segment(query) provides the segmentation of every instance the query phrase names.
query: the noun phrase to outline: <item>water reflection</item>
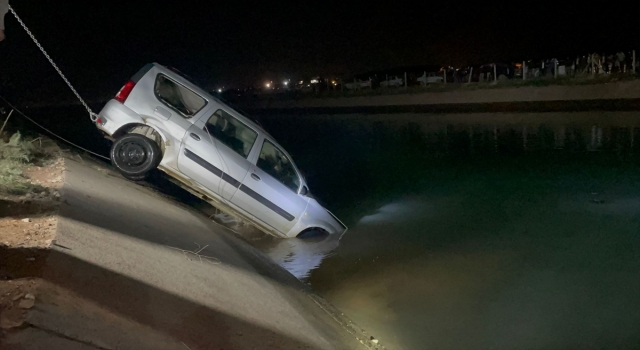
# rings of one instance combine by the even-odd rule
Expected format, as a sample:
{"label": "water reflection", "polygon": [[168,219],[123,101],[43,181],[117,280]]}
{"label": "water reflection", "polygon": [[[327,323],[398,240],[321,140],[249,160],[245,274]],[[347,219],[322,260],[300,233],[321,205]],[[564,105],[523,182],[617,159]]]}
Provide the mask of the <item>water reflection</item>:
{"label": "water reflection", "polygon": [[408,200],[406,201],[401,201],[388,204],[381,207],[374,212],[361,218],[356,225],[365,224],[370,224],[368,225],[390,222],[398,222],[409,219],[419,213],[423,215],[428,211],[425,204],[416,200]]}
{"label": "water reflection", "polygon": [[258,241],[252,243],[259,248],[273,260],[292,274],[299,279],[304,280],[309,277],[310,272],[319,267],[323,260],[333,254],[339,243],[339,236],[324,237],[305,239],[281,239],[270,237],[265,237]]}
{"label": "water reflection", "polygon": [[[257,247],[273,260],[300,280],[307,281],[312,271],[320,267],[323,260],[337,253],[341,236],[333,236],[305,239],[281,239],[269,236],[260,235],[251,241],[251,244]],[[354,225],[354,230],[374,230],[389,222],[400,222],[404,220],[412,220],[415,215],[425,215],[425,205],[416,200],[409,199],[408,201],[392,203],[383,206],[374,212],[361,218],[359,222]],[[352,257],[358,256],[358,252],[366,252],[370,244],[367,240],[358,244],[358,250],[350,253]],[[237,232],[246,237],[250,234],[236,227]],[[245,226],[246,231],[252,229]],[[350,229],[347,234],[352,234]],[[375,248],[375,245],[370,247]]]}
{"label": "water reflection", "polygon": [[298,276],[309,276],[307,282],[392,349],[451,348],[533,348],[636,347],[640,342],[640,283],[640,212],[640,173],[637,138],[640,112],[596,112],[582,113],[420,115],[264,116],[262,122],[291,152],[306,174],[313,191],[351,227],[339,244],[276,242],[266,251]]}

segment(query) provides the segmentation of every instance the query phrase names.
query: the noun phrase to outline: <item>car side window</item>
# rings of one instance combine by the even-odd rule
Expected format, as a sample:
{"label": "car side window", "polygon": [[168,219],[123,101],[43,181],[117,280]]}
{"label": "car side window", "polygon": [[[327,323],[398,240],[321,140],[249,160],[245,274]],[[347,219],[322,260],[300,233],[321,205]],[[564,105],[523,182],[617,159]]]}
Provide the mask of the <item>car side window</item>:
{"label": "car side window", "polygon": [[208,133],[243,157],[247,158],[257,138],[257,132],[256,132],[222,109],[218,109],[207,121],[204,128]]}
{"label": "car side window", "polygon": [[275,178],[296,193],[300,185],[300,179],[292,163],[288,157],[271,143],[265,139],[257,164],[259,168]]}
{"label": "car side window", "polygon": [[154,90],[154,92],[157,98],[164,104],[180,113],[185,117],[189,118],[198,113],[207,103],[205,99],[196,93],[182,85],[161,74],[157,74]]}

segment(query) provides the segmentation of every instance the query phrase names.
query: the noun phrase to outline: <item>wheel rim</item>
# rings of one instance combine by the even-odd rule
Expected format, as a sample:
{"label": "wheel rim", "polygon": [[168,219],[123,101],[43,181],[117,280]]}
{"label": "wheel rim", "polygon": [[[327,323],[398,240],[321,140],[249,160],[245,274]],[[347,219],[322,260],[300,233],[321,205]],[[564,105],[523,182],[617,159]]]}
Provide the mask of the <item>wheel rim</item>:
{"label": "wheel rim", "polygon": [[118,158],[123,164],[130,167],[134,167],[139,166],[145,163],[148,157],[148,150],[141,143],[129,141],[122,144],[117,153]]}

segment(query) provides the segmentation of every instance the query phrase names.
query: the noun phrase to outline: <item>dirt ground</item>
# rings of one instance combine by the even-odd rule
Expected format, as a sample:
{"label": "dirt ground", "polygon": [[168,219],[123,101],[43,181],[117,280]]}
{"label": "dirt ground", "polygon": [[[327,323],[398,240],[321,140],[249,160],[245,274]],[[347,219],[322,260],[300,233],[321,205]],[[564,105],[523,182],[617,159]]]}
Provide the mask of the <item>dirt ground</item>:
{"label": "dirt ground", "polygon": [[0,329],[4,330],[22,326],[27,316],[27,311],[33,307],[35,303],[36,290],[38,286],[38,280],[33,278],[25,278],[21,279],[4,281],[0,282],[0,310],[3,310],[0,314]]}
{"label": "dirt ground", "polygon": [[4,331],[22,326],[27,316],[27,312],[35,305],[36,291],[39,283],[37,277],[46,259],[48,248],[54,243],[57,225],[56,215],[60,202],[59,190],[64,182],[63,176],[64,162],[61,151],[51,140],[47,140],[47,149],[42,151],[44,156],[33,160],[33,164],[26,164],[22,174],[33,186],[33,190],[23,195],[0,194],[0,330]]}
{"label": "dirt ground", "polygon": [[63,157],[55,157],[46,161],[41,166],[35,165],[27,167],[23,173],[33,184],[41,186],[44,190],[37,192],[33,192],[20,196],[5,195],[0,198],[0,248],[45,248],[50,246],[55,237],[57,221],[55,214],[59,203],[60,195],[58,191],[64,181],[62,175],[64,167]]}

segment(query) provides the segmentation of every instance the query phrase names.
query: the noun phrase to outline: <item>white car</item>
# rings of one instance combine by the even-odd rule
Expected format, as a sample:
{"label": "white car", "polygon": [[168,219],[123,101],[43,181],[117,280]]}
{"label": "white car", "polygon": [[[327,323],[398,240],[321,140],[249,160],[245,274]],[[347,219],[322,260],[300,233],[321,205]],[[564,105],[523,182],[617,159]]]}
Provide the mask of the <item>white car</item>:
{"label": "white car", "polygon": [[369,80],[359,81],[359,87],[362,88],[372,88],[372,82],[370,78]]}
{"label": "white car", "polygon": [[345,88],[348,90],[357,90],[359,87],[359,83],[355,82],[351,82],[353,83],[347,83],[345,84]]}
{"label": "white car", "polygon": [[229,214],[241,217],[266,232],[281,237],[304,237],[328,234],[343,234],[348,228],[313,198],[304,179],[289,155],[265,130],[218,99],[192,83],[178,72],[154,63],[144,67],[125,84],[115,97],[106,104],[96,121],[96,126],[114,141],[110,153],[112,163],[125,177],[135,180],[143,179],[150,170],[158,168],[182,183],[185,188]]}
{"label": "white car", "polygon": [[381,87],[397,87],[402,86],[404,82],[403,79],[397,76],[392,76],[394,77],[389,77],[389,79],[385,81],[382,81],[380,84]]}
{"label": "white car", "polygon": [[351,83],[346,83],[345,86],[348,90],[357,90],[363,88],[371,88],[372,86],[372,81],[370,80],[358,80]]}
{"label": "white car", "polygon": [[442,75],[437,75],[437,73],[428,73],[424,72],[424,74],[416,80],[419,82],[423,85],[436,83],[440,83],[444,81],[444,79]]}

